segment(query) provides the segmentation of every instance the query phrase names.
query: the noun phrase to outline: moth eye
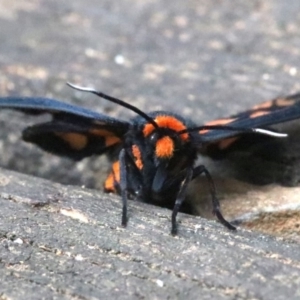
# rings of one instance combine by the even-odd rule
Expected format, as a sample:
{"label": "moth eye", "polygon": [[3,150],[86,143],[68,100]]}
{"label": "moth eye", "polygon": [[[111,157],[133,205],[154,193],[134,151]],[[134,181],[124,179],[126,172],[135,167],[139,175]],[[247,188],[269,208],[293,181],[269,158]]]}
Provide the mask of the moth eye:
{"label": "moth eye", "polygon": [[158,135],[155,131],[155,133],[152,133],[149,138],[150,143],[153,145],[155,145],[158,139]]}

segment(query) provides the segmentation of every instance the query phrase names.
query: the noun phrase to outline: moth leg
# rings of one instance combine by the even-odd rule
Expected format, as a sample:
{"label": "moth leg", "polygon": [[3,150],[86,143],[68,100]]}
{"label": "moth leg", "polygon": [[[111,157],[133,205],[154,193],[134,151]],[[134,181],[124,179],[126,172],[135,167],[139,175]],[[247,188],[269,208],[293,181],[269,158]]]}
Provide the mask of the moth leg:
{"label": "moth leg", "polygon": [[119,154],[120,172],[120,186],[122,202],[122,214],[121,225],[124,227],[126,227],[127,223],[127,171],[126,158],[126,154],[125,149],[122,149]]}
{"label": "moth leg", "polygon": [[202,165],[200,165],[193,169],[193,174],[192,179],[196,178],[198,176],[203,173],[206,177],[209,184],[213,207],[213,213],[222,224],[226,227],[231,230],[236,230],[236,228],[227,221],[226,221],[221,212],[220,208],[220,204],[218,199],[216,195],[216,190],[214,182],[208,170]]}
{"label": "moth leg", "polygon": [[187,172],[185,177],[181,183],[180,189],[177,196],[174,207],[173,208],[171,220],[171,224],[172,228],[171,229],[171,233],[172,235],[176,235],[177,233],[177,228],[176,217],[185,198],[188,185],[192,179],[193,175],[193,170],[191,167]]}

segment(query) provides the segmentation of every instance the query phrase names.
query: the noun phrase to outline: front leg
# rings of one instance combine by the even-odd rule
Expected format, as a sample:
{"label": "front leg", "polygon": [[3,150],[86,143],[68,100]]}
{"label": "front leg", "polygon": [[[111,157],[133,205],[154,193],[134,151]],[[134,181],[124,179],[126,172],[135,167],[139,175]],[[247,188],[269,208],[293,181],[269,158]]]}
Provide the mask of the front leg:
{"label": "front leg", "polygon": [[129,194],[131,195],[140,196],[142,189],[142,183],[140,180],[141,175],[135,163],[125,150],[127,149],[122,149],[119,154],[120,176],[119,189],[122,200],[122,215],[121,226],[126,227],[128,219],[127,214],[127,202]]}
{"label": "front leg", "polygon": [[181,183],[180,189],[177,196],[174,207],[172,213],[172,218],[171,220],[172,224],[171,233],[172,235],[176,235],[177,233],[177,228],[176,217],[184,200],[185,200],[187,188],[189,184],[193,177],[193,168],[189,168],[187,172],[185,177]]}
{"label": "front leg", "polygon": [[226,221],[221,212],[220,207],[219,201],[216,195],[216,189],[212,178],[208,170],[202,165],[200,165],[193,169],[193,174],[192,179],[196,178],[198,176],[203,173],[206,177],[208,181],[208,183],[210,187],[210,191],[212,199],[213,209],[213,213],[224,226],[231,230],[236,230],[236,228],[227,221]]}
{"label": "front leg", "polygon": [[126,228],[127,222],[127,175],[127,170],[126,153],[125,149],[122,149],[119,154],[120,172],[120,186],[122,202],[122,214],[121,225]]}

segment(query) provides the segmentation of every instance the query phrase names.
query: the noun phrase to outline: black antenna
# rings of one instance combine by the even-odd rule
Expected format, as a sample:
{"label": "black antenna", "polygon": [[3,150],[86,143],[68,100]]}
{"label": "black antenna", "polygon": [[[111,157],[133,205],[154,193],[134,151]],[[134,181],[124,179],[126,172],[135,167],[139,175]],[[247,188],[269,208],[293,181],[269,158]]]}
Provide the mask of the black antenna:
{"label": "black antenna", "polygon": [[[221,130],[236,131],[248,133],[257,133],[271,136],[276,137],[287,137],[288,135],[284,133],[279,133],[269,130],[257,128],[234,127],[230,126],[216,125],[206,125],[202,126],[196,127],[186,129],[178,132],[179,135],[195,131],[208,130]],[[151,124],[157,129],[159,128],[158,124],[152,118],[142,111],[136,107],[116,98],[103,93],[92,88],[83,87],[72,84],[67,81],[67,85],[77,90],[85,92],[89,92],[94,94],[102,98],[110,101],[126,108],[134,112],[142,117]]]}
{"label": "black antenna", "polygon": [[274,131],[258,128],[254,128],[236,127],[232,126],[216,125],[204,125],[202,126],[188,128],[178,132],[179,135],[195,131],[208,130],[220,130],[235,131],[247,133],[256,133],[271,136],[280,138],[289,136],[285,133],[279,133]]}
{"label": "black antenna", "polygon": [[134,112],[142,117],[147,121],[153,125],[156,129],[159,128],[159,127],[156,122],[152,118],[142,111],[134,106],[121,100],[105,94],[92,88],[83,87],[72,84],[68,82],[67,81],[67,85],[74,89],[85,92],[89,92],[94,94],[102,98],[110,101],[126,108]]}

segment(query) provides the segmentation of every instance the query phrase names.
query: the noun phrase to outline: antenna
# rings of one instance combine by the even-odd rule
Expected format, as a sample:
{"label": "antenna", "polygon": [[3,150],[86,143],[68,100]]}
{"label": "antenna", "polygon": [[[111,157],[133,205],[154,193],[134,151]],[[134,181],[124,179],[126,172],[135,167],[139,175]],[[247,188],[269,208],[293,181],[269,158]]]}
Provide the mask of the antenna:
{"label": "antenna", "polygon": [[[279,133],[269,130],[257,128],[249,128],[237,127],[218,125],[205,125],[203,126],[195,127],[186,129],[178,132],[179,135],[195,131],[208,130],[219,130],[238,131],[247,133],[257,133],[270,136],[282,138],[289,136],[284,133]],[[151,124],[157,129],[159,128],[158,124],[148,115],[136,107],[117,98],[108,95],[94,89],[93,88],[83,87],[67,82],[67,85],[74,89],[85,92],[89,92],[109,101],[115,103],[128,109],[134,112],[142,117]]]}
{"label": "antenna", "polygon": [[134,112],[142,117],[147,121],[153,125],[156,129],[159,128],[159,127],[155,121],[149,116],[145,113],[136,107],[128,103],[124,102],[124,101],[108,95],[94,89],[93,88],[83,87],[69,83],[68,81],[67,84],[67,85],[74,89],[85,92],[89,92],[98,96],[111,102],[115,103],[128,109]]}
{"label": "antenna", "polygon": [[248,133],[256,133],[270,136],[274,137],[283,138],[288,136],[288,134],[284,133],[279,133],[274,131],[258,128],[252,128],[238,127],[219,125],[206,125],[202,126],[196,127],[186,129],[178,132],[179,135],[195,131],[208,130],[219,130],[238,131]]}

